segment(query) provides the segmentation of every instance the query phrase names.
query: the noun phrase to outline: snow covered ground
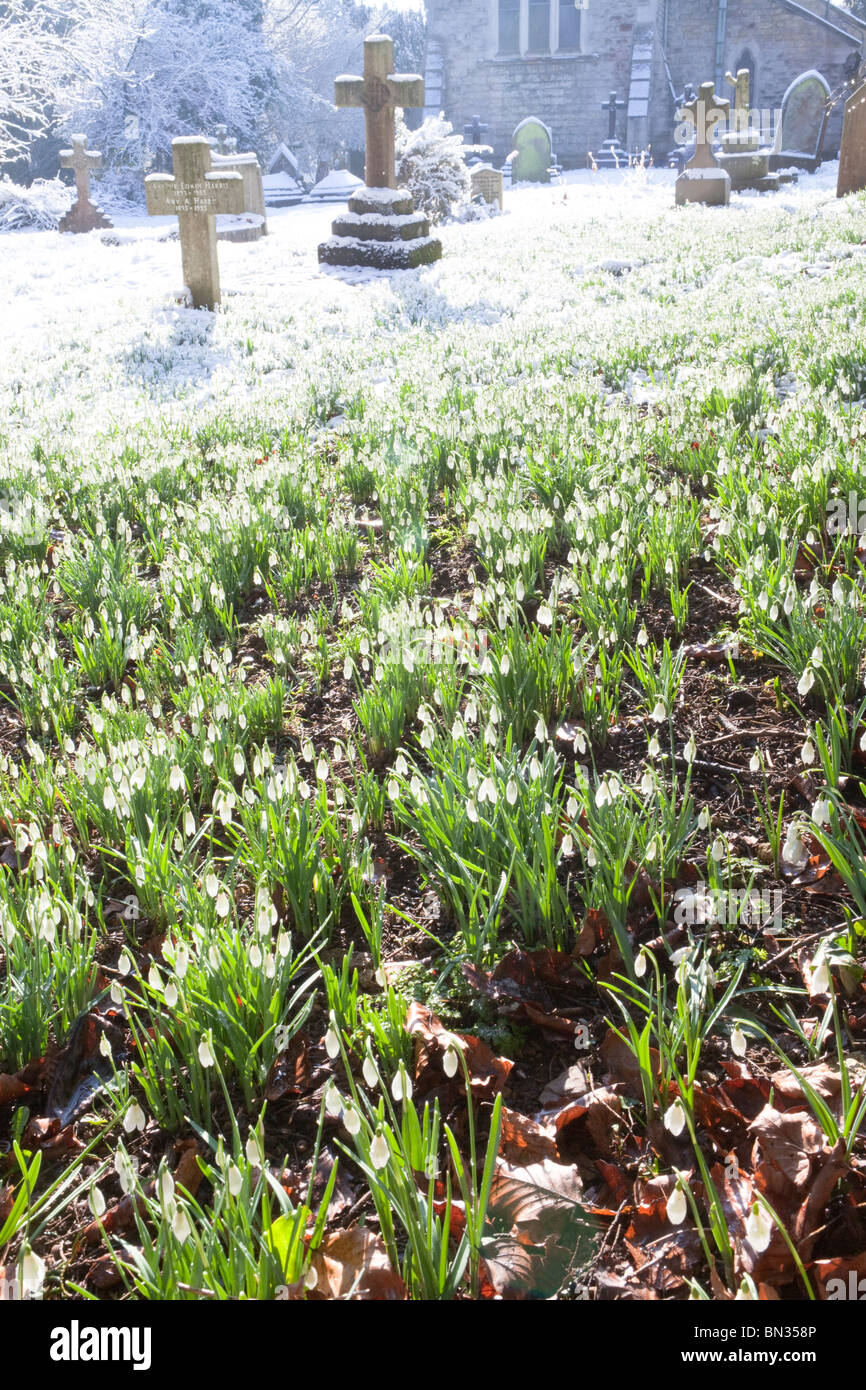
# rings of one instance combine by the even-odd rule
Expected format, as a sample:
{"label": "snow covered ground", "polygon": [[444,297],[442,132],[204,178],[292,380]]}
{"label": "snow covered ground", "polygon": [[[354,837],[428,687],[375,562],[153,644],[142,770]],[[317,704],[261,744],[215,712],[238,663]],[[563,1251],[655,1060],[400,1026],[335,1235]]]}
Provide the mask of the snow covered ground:
{"label": "snow covered ground", "polygon": [[543,344],[584,334],[587,352],[578,354],[577,370],[625,336],[650,343],[703,315],[709,329],[739,313],[772,316],[789,280],[802,286],[860,257],[866,229],[863,197],[835,200],[837,165],[833,162],[775,195],[735,194],[729,209],[674,208],[674,173],[666,170],[569,174],[562,185],[508,189],[505,217],[443,228],[444,260],[422,271],[385,274],[320,270],[315,252],[338,208],[305,206],[269,212],[270,236],[254,244],[219,244],[224,308],[215,316],[183,308],[176,302],[181,283],[180,243],[162,239],[176,224],[175,218],[117,217],[114,232],[72,236],[47,231],[5,234],[0,255],[0,400],[10,454],[25,459],[48,428],[62,431],[67,445],[82,448],[157,414],[169,421],[194,405],[219,411],[275,407],[300,390],[364,380],[386,394],[394,377],[416,371],[419,338],[441,364],[444,338],[478,370],[497,343]]}

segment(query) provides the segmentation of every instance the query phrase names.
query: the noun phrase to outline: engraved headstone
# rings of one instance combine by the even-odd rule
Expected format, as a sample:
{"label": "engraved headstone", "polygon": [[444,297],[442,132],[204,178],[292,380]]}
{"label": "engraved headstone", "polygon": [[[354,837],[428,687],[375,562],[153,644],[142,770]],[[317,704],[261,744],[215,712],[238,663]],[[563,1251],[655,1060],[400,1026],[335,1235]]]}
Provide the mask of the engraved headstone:
{"label": "engraved headstone", "polygon": [[813,172],[820,163],[828,116],[829,85],[818,71],[811,71],[798,77],[788,89],[782,101],[780,128],[777,133],[776,150],[771,160],[771,169],[792,165]]}
{"label": "engraved headstone", "polygon": [[76,190],[76,199],[69,211],[58,224],[60,232],[82,233],[101,228],[110,228],[112,224],[99,207],[90,201],[90,171],[102,169],[102,156],[100,152],[87,150],[85,135],[72,135],[72,149],[60,151],[61,167],[72,168],[75,174]]}
{"label": "engraved headstone", "polygon": [[470,171],[471,193],[473,198],[479,196],[491,205],[496,204],[502,212],[504,205],[504,177],[501,171],[490,165],[477,165]]}
{"label": "engraved headstone", "polygon": [[148,215],[174,215],[178,217],[184,279],[195,307],[212,310],[220,301],[220,287],[217,254],[216,213],[240,214],[243,210],[243,181],[240,174],[232,170],[212,171],[210,145],[203,136],[177,137],[172,142],[174,174],[150,174],[145,180]]}
{"label": "engraved headstone", "polygon": [[520,123],[515,130],[512,138],[514,148],[512,156],[512,182],[549,182],[552,159],[552,139],[551,132],[545,124],[535,117],[529,117]]}

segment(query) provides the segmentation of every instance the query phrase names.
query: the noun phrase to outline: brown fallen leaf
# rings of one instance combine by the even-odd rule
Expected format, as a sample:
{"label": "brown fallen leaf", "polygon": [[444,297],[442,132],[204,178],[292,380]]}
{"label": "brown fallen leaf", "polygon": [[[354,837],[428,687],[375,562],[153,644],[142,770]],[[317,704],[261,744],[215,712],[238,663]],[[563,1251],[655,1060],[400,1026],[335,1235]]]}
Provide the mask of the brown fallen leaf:
{"label": "brown fallen leaf", "polygon": [[312,1256],[311,1267],[316,1273],[317,1283],[308,1296],[314,1300],[341,1299],[383,1301],[406,1301],[408,1294],[404,1282],[391,1266],[383,1241],[371,1231],[358,1226],[327,1233],[320,1247]]}
{"label": "brown fallen leaf", "polygon": [[498,1159],[491,1186],[489,1214],[491,1222],[500,1229],[516,1231],[533,1242],[543,1242],[551,1233],[559,1240],[583,1221],[587,1219],[581,1201],[583,1185],[576,1165],[565,1165],[546,1158],[529,1164],[518,1165]]}
{"label": "brown fallen leaf", "polygon": [[265,1095],[267,1100],[273,1102],[292,1095],[301,1095],[308,1089],[310,1081],[310,1071],[306,1036],[298,1032],[290,1039],[288,1047],[276,1057],[266,1082]]}
{"label": "brown fallen leaf", "polygon": [[[488,1045],[474,1035],[457,1034],[447,1029],[431,1011],[417,1001],[412,1001],[404,1024],[405,1030],[415,1038],[415,1057],[414,1078],[416,1091],[420,1096],[434,1089],[440,1091],[448,1082],[443,1066],[445,1054],[450,1049],[459,1047],[466,1062],[472,1095],[480,1099],[490,1099],[503,1091],[514,1064],[510,1059],[496,1056]],[[461,1092],[464,1084],[462,1068],[458,1068],[452,1083],[457,1092]]]}
{"label": "brown fallen leaf", "polygon": [[788,1196],[807,1185],[813,1170],[813,1159],[825,1151],[826,1146],[824,1133],[813,1119],[801,1112],[789,1112],[782,1114],[768,1103],[748,1128],[755,1140],[752,1157],[755,1176],[761,1187],[773,1200],[775,1196]]}
{"label": "brown fallen leaf", "polygon": [[808,1272],[813,1279],[814,1285],[820,1299],[831,1301],[862,1301],[866,1296],[866,1250],[856,1255],[843,1256],[815,1261]]}
{"label": "brown fallen leaf", "polygon": [[483,1238],[481,1244],[482,1263],[481,1298],[494,1298],[510,1301],[551,1298],[561,1288],[573,1257],[572,1252],[557,1243],[555,1236],[551,1235],[543,1242],[534,1243],[522,1236],[505,1233],[496,1233]]}
{"label": "brown fallen leaf", "polygon": [[18,1099],[28,1091],[29,1087],[13,1075],[0,1073],[0,1105],[6,1105]]}

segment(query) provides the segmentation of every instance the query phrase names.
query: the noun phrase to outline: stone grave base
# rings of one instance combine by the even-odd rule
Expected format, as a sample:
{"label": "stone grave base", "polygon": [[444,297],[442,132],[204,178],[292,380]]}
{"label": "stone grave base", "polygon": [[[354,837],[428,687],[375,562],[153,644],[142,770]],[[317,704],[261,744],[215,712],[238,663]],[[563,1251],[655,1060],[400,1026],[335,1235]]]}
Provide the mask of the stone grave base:
{"label": "stone grave base", "polygon": [[770,155],[770,171],[775,172],[793,167],[813,174],[822,162],[822,158],[818,156],[810,156],[805,153],[786,151],[781,153]]}
{"label": "stone grave base", "polygon": [[616,141],[605,140],[594,158],[595,165],[600,169],[628,169],[629,165],[628,151]]}
{"label": "stone grave base", "polygon": [[733,192],[754,189],[758,191],[777,191],[779,187],[778,175],[769,173],[770,149],[756,149],[749,152],[729,152],[717,155],[719,165],[731,176],[731,187]]}
{"label": "stone grave base", "polygon": [[688,203],[699,203],[712,206],[725,206],[730,203],[731,179],[729,174],[721,168],[711,168],[686,169],[677,179],[675,188],[676,205],[681,206]]}
{"label": "stone grave base", "polygon": [[412,197],[407,190],[362,188],[349,199],[348,212],[337,217],[332,225],[332,237],[318,247],[318,262],[332,266],[371,268],[386,270],[416,268],[441,259],[442,243],[430,235],[429,220],[415,211]]}
{"label": "stone grave base", "polygon": [[239,215],[218,215],[216,221],[216,230],[217,240],[236,243],[255,242],[267,233],[266,219],[258,214],[246,213]]}
{"label": "stone grave base", "polygon": [[66,233],[86,233],[93,230],[112,228],[113,224],[96,204],[89,202],[76,201],[58,224],[59,231]]}

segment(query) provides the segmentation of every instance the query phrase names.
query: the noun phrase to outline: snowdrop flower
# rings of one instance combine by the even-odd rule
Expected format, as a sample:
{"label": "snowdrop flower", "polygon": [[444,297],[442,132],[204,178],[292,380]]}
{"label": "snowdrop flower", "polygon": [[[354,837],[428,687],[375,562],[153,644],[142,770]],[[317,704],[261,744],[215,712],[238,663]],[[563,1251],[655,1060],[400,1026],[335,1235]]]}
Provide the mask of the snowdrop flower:
{"label": "snowdrop flower", "polygon": [[666,1206],[666,1217],[672,1225],[678,1225],[682,1223],[687,1213],[687,1204],[685,1195],[679,1182],[669,1197]]}
{"label": "snowdrop flower", "polygon": [[798,683],[797,689],[799,694],[804,697],[810,692],[815,682],[814,672],[810,666],[807,666],[802,675]]}
{"label": "snowdrop flower", "polygon": [[169,779],[169,783],[171,791],[178,791],[184,786],[184,778],[182,769],[178,765],[174,765],[171,769]]}
{"label": "snowdrop flower", "polygon": [[263,1151],[260,1136],[258,1131],[250,1129],[245,1146],[245,1152],[247,1160],[251,1166],[259,1168],[263,1165]]}
{"label": "snowdrop flower", "polygon": [[22,1294],[26,1297],[40,1294],[43,1288],[46,1269],[44,1261],[28,1247],[22,1257],[20,1264],[20,1280]]}
{"label": "snowdrop flower", "polygon": [[664,1126],[674,1137],[678,1137],[683,1131],[686,1125],[686,1115],[685,1110],[679,1098],[668,1109],[664,1116]]}
{"label": "snowdrop flower", "polygon": [[667,711],[663,701],[660,697],[656,702],[650,717],[654,722],[659,723],[664,722],[667,717]]}
{"label": "snowdrop flower", "polygon": [[106,1209],[106,1201],[104,1195],[98,1186],[95,1184],[91,1186],[89,1194],[89,1206],[95,1218],[97,1219],[103,1215]]}
{"label": "snowdrop flower", "polygon": [[645,625],[642,625],[637,637],[637,644],[639,647],[643,647],[647,645],[649,641],[649,637]]}
{"label": "snowdrop flower", "polygon": [[641,950],[635,960],[635,974],[638,978],[642,978],[646,973],[648,966],[648,957],[645,951]]}
{"label": "snowdrop flower", "polygon": [[123,1121],[123,1128],[126,1133],[131,1133],[137,1130],[144,1131],[146,1124],[146,1119],[144,1111],[137,1102],[132,1102],[127,1109]]}
{"label": "snowdrop flower", "polygon": [[368,1054],[365,1058],[362,1068],[363,1077],[367,1085],[372,1088],[376,1087],[378,1083],[378,1075],[371,1056]]}
{"label": "snowdrop flower", "polygon": [[459,1061],[457,1050],[453,1045],[449,1045],[446,1049],[443,1058],[443,1069],[447,1077],[452,1078],[455,1076],[458,1069]]}
{"label": "snowdrop flower", "polygon": [[540,743],[544,743],[548,737],[548,731],[543,717],[539,716],[535,728],[535,739]]}
{"label": "snowdrop flower", "polygon": [[370,1160],[372,1165],[375,1169],[380,1170],[386,1166],[390,1157],[390,1149],[387,1140],[383,1134],[377,1133],[372,1142],[370,1148]]}
{"label": "snowdrop flower", "polygon": [[186,1210],[183,1206],[178,1205],[175,1210],[171,1225],[174,1234],[178,1241],[182,1244],[186,1241],[191,1234],[191,1227]]}
{"label": "snowdrop flower", "polygon": [[725,858],[726,850],[726,845],[724,840],[721,835],[717,835],[713,843],[711,851],[713,861],[720,862]]}
{"label": "snowdrop flower", "polygon": [[813,805],[811,814],[813,822],[819,827],[830,824],[830,817],[829,813],[830,805],[829,798],[825,797],[819,797]]}
{"label": "snowdrop flower", "polygon": [[400,790],[399,785],[395,778],[388,779],[387,792],[390,801],[394,801],[398,800],[400,795]]}
{"label": "snowdrop flower", "polygon": [[332,1014],[331,1023],[325,1036],[325,1043],[327,1054],[332,1060],[338,1056],[340,1051],[340,1045],[338,1036],[334,1026],[334,1020]]}
{"label": "snowdrop flower", "polygon": [[230,900],[228,895],[223,889],[217,896],[215,904],[215,909],[218,917],[224,919],[229,915],[230,907]]}
{"label": "snowdrop flower", "polygon": [[506,787],[506,799],[509,805],[513,806],[517,802],[519,789],[516,781],[511,777]]}
{"label": "snowdrop flower", "polygon": [[689,739],[688,743],[684,747],[683,755],[686,761],[689,765],[693,763],[696,753],[696,744],[694,734],[692,734]]}
{"label": "snowdrop flower", "polygon": [[336,1085],[331,1081],[325,1093],[324,1101],[326,1113],[333,1118],[339,1118],[343,1109],[343,1104],[341,1095]]}
{"label": "snowdrop flower", "polygon": [[760,1254],[767,1250],[771,1242],[773,1231],[773,1224],[768,1212],[760,1203],[754,1202],[746,1226],[746,1239],[756,1254]]}
{"label": "snowdrop flower", "polygon": [[249,951],[249,957],[251,966],[255,969],[259,969],[262,965],[263,955],[258,943],[253,942]]}
{"label": "snowdrop flower", "polygon": [[343,1122],[347,1131],[351,1136],[355,1136],[359,1132],[361,1125],[360,1117],[357,1111],[351,1105],[344,1109],[343,1118]]}
{"label": "snowdrop flower", "polygon": [[699,829],[703,831],[708,829],[710,821],[709,812],[707,807],[704,807],[699,815],[698,822]]}
{"label": "snowdrop flower", "polygon": [[732,1031],[731,1036],[731,1049],[735,1056],[742,1057],[746,1055],[747,1047],[747,1040],[745,1035],[739,1025],[736,1025]]}
{"label": "snowdrop flower", "polygon": [[120,974],[124,976],[128,975],[131,971],[133,967],[133,963],[128,953],[124,950],[118,960],[117,969]]}
{"label": "snowdrop flower", "polygon": [[829,972],[826,960],[822,957],[816,962],[812,961],[813,971],[811,985],[811,992],[814,994],[821,994],[828,993],[830,988],[830,979]]}
{"label": "snowdrop flower", "polygon": [[797,869],[802,869],[808,861],[808,854],[802,838],[803,826],[796,821],[789,824],[785,840],[781,852],[781,857],[783,862]]}
{"label": "snowdrop flower", "polygon": [[612,804],[613,798],[611,794],[611,789],[607,778],[603,778],[596,791],[595,798],[595,805],[600,809],[607,805]]}
{"label": "snowdrop flower", "polygon": [[654,734],[649,743],[648,749],[648,753],[651,758],[655,758],[659,756],[660,750],[660,744],[658,739]]}
{"label": "snowdrop flower", "polygon": [[110,997],[113,1003],[118,1007],[122,1005],[124,1000],[124,992],[118,981],[113,981],[110,990]]}
{"label": "snowdrop flower", "polygon": [[103,1057],[108,1058],[112,1056],[112,1052],[111,1045],[107,1036],[104,1032],[100,1037],[99,1048],[100,1053]]}
{"label": "snowdrop flower", "polygon": [[168,1008],[173,1009],[177,1005],[178,999],[178,992],[174,983],[170,980],[164,991],[164,999]]}
{"label": "snowdrop flower", "polygon": [[208,1034],[203,1034],[198,1047],[198,1055],[199,1061],[202,1067],[207,1069],[215,1065],[215,1060]]}
{"label": "snowdrop flower", "polygon": [[816,757],[816,752],[815,747],[811,739],[811,736],[807,736],[807,738],[801,749],[801,758],[803,762],[807,767],[814,764]]}
{"label": "snowdrop flower", "polygon": [[403,1063],[401,1062],[397,1073],[393,1079],[391,1089],[394,1100],[399,1102],[411,1100],[413,1090],[411,1081],[406,1072]]}

